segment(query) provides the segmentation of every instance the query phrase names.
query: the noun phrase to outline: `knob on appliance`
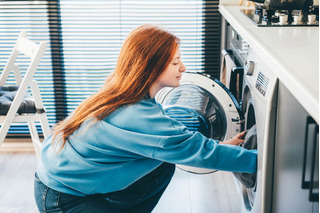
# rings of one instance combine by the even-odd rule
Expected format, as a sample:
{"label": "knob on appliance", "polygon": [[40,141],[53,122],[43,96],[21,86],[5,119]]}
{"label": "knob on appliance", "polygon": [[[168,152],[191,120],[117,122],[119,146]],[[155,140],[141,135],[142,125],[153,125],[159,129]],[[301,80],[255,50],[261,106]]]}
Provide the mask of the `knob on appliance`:
{"label": "knob on appliance", "polygon": [[316,23],[316,15],[314,14],[309,14],[308,17],[308,24],[311,25]]}
{"label": "knob on appliance", "polygon": [[246,60],[245,63],[245,69],[246,75],[252,76],[251,75],[253,74],[254,68],[254,63],[255,62],[251,61]]}
{"label": "knob on appliance", "polygon": [[279,14],[279,24],[282,25],[286,25],[288,21],[288,15],[283,13]]}

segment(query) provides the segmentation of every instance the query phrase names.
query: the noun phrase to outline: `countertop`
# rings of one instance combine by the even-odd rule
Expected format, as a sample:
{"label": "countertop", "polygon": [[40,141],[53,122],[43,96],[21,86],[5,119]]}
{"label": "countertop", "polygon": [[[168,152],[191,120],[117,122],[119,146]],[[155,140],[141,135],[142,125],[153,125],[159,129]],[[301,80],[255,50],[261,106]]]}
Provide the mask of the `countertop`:
{"label": "countertop", "polygon": [[222,15],[249,45],[255,53],[259,55],[267,65],[300,103],[313,118],[319,123],[319,27],[258,27],[240,11],[244,6],[224,5],[219,5],[219,10]]}

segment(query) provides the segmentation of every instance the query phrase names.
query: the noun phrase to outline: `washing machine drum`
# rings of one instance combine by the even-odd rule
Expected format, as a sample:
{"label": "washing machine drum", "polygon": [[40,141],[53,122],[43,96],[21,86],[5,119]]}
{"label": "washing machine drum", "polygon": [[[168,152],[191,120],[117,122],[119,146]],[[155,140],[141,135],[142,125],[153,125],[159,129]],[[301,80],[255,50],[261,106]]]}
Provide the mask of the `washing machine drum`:
{"label": "washing machine drum", "polygon": [[[217,80],[213,80],[206,76],[195,73],[183,73],[179,87],[173,88],[170,87],[164,88],[158,92],[155,98],[157,102],[161,104],[166,114],[169,116],[185,125],[190,131],[197,131],[209,138],[221,141],[231,138],[239,132],[241,127],[238,121],[239,118],[238,105],[234,98],[223,84]],[[178,167],[186,171],[194,173],[203,174],[213,172],[216,170],[192,167],[183,165],[178,165]]]}
{"label": "washing machine drum", "polygon": [[183,124],[191,131],[197,131],[208,137],[212,138],[216,140],[223,140],[226,133],[226,120],[225,113],[222,109],[221,105],[214,96],[203,88],[196,85],[189,84],[185,84],[177,88],[172,89],[167,95],[167,97],[163,103],[162,103],[165,113],[172,118],[179,121]]}

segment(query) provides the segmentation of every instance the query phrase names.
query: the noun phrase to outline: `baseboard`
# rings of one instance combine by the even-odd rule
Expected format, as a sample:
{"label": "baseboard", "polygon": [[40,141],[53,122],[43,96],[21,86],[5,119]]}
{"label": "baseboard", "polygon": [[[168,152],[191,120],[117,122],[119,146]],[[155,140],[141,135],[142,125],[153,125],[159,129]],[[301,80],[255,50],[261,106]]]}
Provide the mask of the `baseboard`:
{"label": "baseboard", "polygon": [[5,139],[4,143],[0,146],[0,153],[7,152],[35,152],[35,150],[32,142],[31,139],[25,138],[7,138],[9,139]]}

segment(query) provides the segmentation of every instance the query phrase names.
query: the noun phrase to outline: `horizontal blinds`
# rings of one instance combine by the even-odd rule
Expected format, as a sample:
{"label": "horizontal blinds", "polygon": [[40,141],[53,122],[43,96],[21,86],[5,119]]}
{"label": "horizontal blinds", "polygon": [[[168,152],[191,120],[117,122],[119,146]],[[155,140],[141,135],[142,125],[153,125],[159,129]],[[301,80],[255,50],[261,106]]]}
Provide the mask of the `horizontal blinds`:
{"label": "horizontal blinds", "polygon": [[112,72],[115,66],[119,50],[121,46],[120,36],[119,7],[119,1],[102,0],[98,1],[82,1],[60,0],[61,22],[64,62],[66,85],[66,94],[68,113],[71,113],[82,101],[100,88],[103,84],[107,75]]}
{"label": "horizontal blinds", "polygon": [[121,24],[122,36],[124,37],[133,29],[141,24],[150,23],[158,24],[167,28],[181,39],[181,58],[187,68],[187,71],[194,72],[203,72],[203,41],[204,37],[203,6],[203,1],[190,1],[186,0],[174,1],[159,1],[157,2],[145,0],[141,0],[139,1],[122,1],[121,6]]}
{"label": "horizontal blinds", "polygon": [[[103,84],[106,78],[115,68],[120,49],[127,35],[135,28],[146,23],[159,25],[171,31],[181,39],[181,57],[189,72],[208,72],[217,74],[219,65],[219,46],[220,42],[219,35],[219,25],[218,0],[213,1],[191,0],[160,1],[140,0],[95,0],[89,1],[85,0],[27,1],[11,1],[0,1],[0,70],[2,70],[9,56],[17,37],[21,30],[26,30],[30,39],[37,42],[45,41],[48,46],[35,76],[39,84],[41,92],[48,115],[49,120],[52,124],[62,119],[74,110],[81,102],[99,89]],[[27,59],[19,58],[24,73],[28,64]],[[10,76],[11,84],[14,76]]]}
{"label": "horizontal blinds", "polygon": [[[49,122],[54,123],[56,122],[53,82],[52,74],[51,53],[51,43],[48,28],[47,9],[47,5],[46,1],[0,1],[0,72],[2,72],[14,46],[19,33],[23,30],[27,31],[27,35],[29,39],[38,42],[43,41],[47,43],[47,48],[34,77],[37,81],[40,88],[41,95],[48,115]],[[30,61],[26,58],[19,56],[16,63],[20,66],[23,76],[29,65]],[[16,125],[9,129],[11,133],[27,133],[27,126]],[[15,83],[13,73],[11,73],[9,77],[9,81],[8,85],[11,85]]]}
{"label": "horizontal blinds", "polygon": [[204,23],[205,21],[204,28],[205,35],[204,44],[204,51],[205,65],[204,69],[206,73],[209,73],[213,77],[219,79],[220,69],[220,62],[221,64],[220,55],[220,30],[221,32],[220,23],[220,14],[218,10],[219,4],[218,0],[212,1],[205,1],[204,4]]}
{"label": "horizontal blinds", "polygon": [[204,49],[203,45],[204,41],[203,1],[197,1],[181,0],[169,1],[129,0],[125,1],[99,0],[90,1],[76,0],[60,0],[61,23],[63,46],[64,63],[66,84],[66,93],[69,114],[82,101],[101,87],[109,73],[113,71],[116,65],[118,55],[122,44],[129,33],[135,28],[146,23],[159,25],[167,29],[177,35],[181,40],[181,53],[182,59],[186,66],[188,71],[193,72],[202,72],[204,67]]}

